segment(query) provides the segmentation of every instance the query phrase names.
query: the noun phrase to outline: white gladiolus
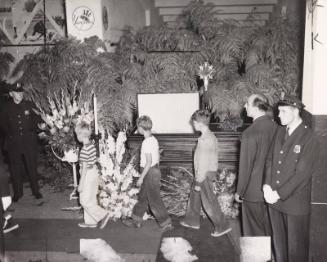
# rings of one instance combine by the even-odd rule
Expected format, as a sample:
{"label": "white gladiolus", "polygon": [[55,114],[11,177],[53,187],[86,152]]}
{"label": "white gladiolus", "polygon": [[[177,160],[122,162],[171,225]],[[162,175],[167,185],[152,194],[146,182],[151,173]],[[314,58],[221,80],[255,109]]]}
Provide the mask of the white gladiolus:
{"label": "white gladiolus", "polygon": [[38,125],[39,129],[44,130],[46,129],[46,123],[39,123]]}
{"label": "white gladiolus", "polygon": [[128,194],[130,197],[135,195],[139,193],[139,189],[137,188],[132,188],[128,193]]}
{"label": "white gladiolus", "polygon": [[74,115],[73,110],[73,108],[70,104],[67,108],[67,114],[69,117]]}
{"label": "white gladiolus", "polygon": [[118,137],[116,143],[116,161],[120,164],[123,158],[123,156],[125,152],[125,143],[127,139],[126,134],[125,132],[119,132]]}
{"label": "white gladiolus", "polygon": [[62,107],[59,112],[60,116],[62,117],[66,115],[66,109],[63,107]]}
{"label": "white gladiolus", "polygon": [[113,137],[109,134],[108,138],[106,140],[106,144],[108,148],[108,152],[110,155],[114,155],[116,151],[116,143]]}
{"label": "white gladiolus", "polygon": [[99,195],[100,198],[106,198],[108,196],[106,192],[102,191]]}
{"label": "white gladiolus", "polygon": [[140,173],[133,168],[131,171],[132,172],[132,176],[135,177],[140,177]]}
{"label": "white gladiolus", "polygon": [[57,109],[53,109],[55,110],[52,110],[52,114],[55,119],[57,119],[59,117],[59,113]]}
{"label": "white gladiolus", "polygon": [[44,115],[46,116],[42,116],[42,118],[46,124],[50,126],[51,128],[55,125],[54,124],[52,119],[53,118],[48,115]]}
{"label": "white gladiolus", "polygon": [[118,185],[113,183],[111,183],[107,185],[107,188],[112,192],[114,192],[118,190]]}
{"label": "white gladiolus", "polygon": [[[101,165],[101,179],[107,183],[102,190],[108,192],[103,199],[104,194],[100,194],[100,204],[109,211],[112,219],[118,219],[125,216],[131,215],[133,208],[137,201],[136,196],[140,189],[133,187],[133,177],[138,176],[138,172],[134,169],[133,162],[133,158],[123,170],[121,165],[125,152],[125,143],[127,139],[125,132],[119,132],[116,142],[110,133],[106,139],[102,128],[101,130],[102,138],[100,142],[100,156],[99,160]],[[104,199],[108,199],[105,202]]]}
{"label": "white gladiolus", "polygon": [[79,107],[76,101],[74,99],[73,104],[71,110],[71,115],[75,115],[75,113],[77,113],[79,109]]}
{"label": "white gladiolus", "polygon": [[125,179],[122,184],[121,186],[121,190],[123,191],[127,190],[127,189],[130,185],[132,182],[132,178],[127,178],[129,179]]}
{"label": "white gladiolus", "polygon": [[62,129],[64,127],[64,123],[62,121],[58,120],[56,122],[55,120],[55,125],[58,129]]}

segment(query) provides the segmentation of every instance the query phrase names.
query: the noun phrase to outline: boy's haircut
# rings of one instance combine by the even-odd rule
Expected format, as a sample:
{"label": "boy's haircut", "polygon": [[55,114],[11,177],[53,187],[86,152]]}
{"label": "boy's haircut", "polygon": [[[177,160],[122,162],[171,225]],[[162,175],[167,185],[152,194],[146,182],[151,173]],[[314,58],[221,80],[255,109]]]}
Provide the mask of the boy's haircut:
{"label": "boy's haircut", "polygon": [[84,122],[81,122],[77,124],[75,128],[76,135],[77,133],[81,133],[83,130],[84,132],[87,131],[88,136],[91,136],[92,132],[91,126],[88,123]]}
{"label": "boy's haircut", "polygon": [[208,110],[204,109],[203,110],[199,110],[195,111],[191,117],[192,122],[193,121],[200,122],[208,126],[210,122],[211,114]]}
{"label": "boy's haircut", "polygon": [[138,118],[136,122],[138,128],[139,127],[140,127],[147,131],[151,130],[153,125],[151,118],[149,116],[143,115]]}
{"label": "boy's haircut", "polygon": [[258,107],[261,111],[268,112],[270,112],[272,109],[266,96],[265,96],[261,94],[256,94],[254,99],[252,103],[254,107]]}

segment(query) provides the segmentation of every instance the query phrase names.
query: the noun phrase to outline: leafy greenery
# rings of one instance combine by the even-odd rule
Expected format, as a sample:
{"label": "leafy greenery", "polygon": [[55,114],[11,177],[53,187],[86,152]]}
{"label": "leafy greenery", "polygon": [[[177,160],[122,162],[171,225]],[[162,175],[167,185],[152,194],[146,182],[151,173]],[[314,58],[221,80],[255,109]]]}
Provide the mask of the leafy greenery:
{"label": "leafy greenery", "polygon": [[55,192],[61,192],[66,190],[68,186],[73,183],[73,179],[72,168],[67,162],[62,162],[57,159],[53,154],[49,146],[45,146],[43,152],[39,155],[38,162],[38,174],[42,174],[42,178],[45,183],[51,186]]}
{"label": "leafy greenery", "polygon": [[268,96],[272,102],[277,101],[281,91],[297,94],[300,84],[300,64],[298,43],[299,39],[297,25],[290,24],[287,20],[277,19],[261,27],[254,24],[253,17],[258,14],[250,15],[245,25],[233,20],[218,20],[212,4],[201,1],[192,1],[178,18],[175,26],[148,27],[135,31],[130,27],[126,28],[114,53],[98,52],[106,49],[103,42],[95,37],[87,39],[83,42],[73,39],[63,39],[57,42],[54,47],[40,50],[37,54],[28,55],[18,64],[13,74],[17,76],[22,72],[22,80],[27,84],[31,98],[38,100],[41,105],[45,105],[45,96],[64,88],[71,90],[76,84],[81,102],[90,103],[93,92],[97,95],[99,102],[99,116],[100,124],[112,132],[126,127],[132,129],[136,113],[136,98],[138,93],[191,92],[203,92],[202,81],[197,77],[199,66],[206,62],[214,66],[216,72],[209,85],[209,91],[204,95],[209,99],[210,110],[223,122],[230,119],[236,124],[242,110],[245,97],[252,93],[262,93]]}
{"label": "leafy greenery", "polygon": [[[6,52],[2,52],[0,51],[0,59],[1,63],[0,64],[0,80],[4,79],[9,74],[10,70],[10,64],[14,62],[14,58],[11,54]],[[0,44],[1,42],[1,34],[0,36]],[[0,49],[1,51],[1,43],[0,45]]]}

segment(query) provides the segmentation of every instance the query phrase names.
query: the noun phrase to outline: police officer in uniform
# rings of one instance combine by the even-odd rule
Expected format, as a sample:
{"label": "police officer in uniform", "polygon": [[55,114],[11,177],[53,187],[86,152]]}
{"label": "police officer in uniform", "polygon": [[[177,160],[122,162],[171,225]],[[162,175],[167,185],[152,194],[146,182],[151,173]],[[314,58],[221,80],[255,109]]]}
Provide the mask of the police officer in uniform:
{"label": "police officer in uniform", "polygon": [[37,124],[39,120],[38,116],[34,112],[32,103],[24,100],[24,92],[22,84],[17,83],[10,86],[9,94],[12,99],[5,105],[4,105],[0,114],[0,127],[5,135],[4,144],[4,150],[7,151],[9,158],[11,178],[14,192],[13,202],[17,202],[23,195],[23,174],[27,171],[30,182],[32,192],[36,199],[43,198],[39,190],[37,175],[37,161],[38,147]]}
{"label": "police officer in uniform", "polygon": [[313,131],[303,123],[300,113],[304,106],[297,97],[286,95],[278,104],[280,123],[285,127],[280,127],[277,131],[276,135],[266,161],[266,177],[263,189],[265,199],[269,206],[269,212],[272,229],[272,234],[274,250],[276,262],[309,262],[309,230],[310,216],[311,194],[311,183],[312,177],[315,171],[315,164],[318,157],[319,149],[319,145]]}
{"label": "police officer in uniform", "polygon": [[277,126],[273,120],[271,114],[271,107],[268,102],[268,99],[262,95],[258,94],[253,94],[248,99],[244,107],[247,112],[247,116],[253,118],[253,124],[242,133],[238,180],[237,189],[235,196],[235,200],[240,203],[242,203],[242,230],[244,236],[266,236],[270,235],[270,225],[267,206],[265,202],[262,190],[265,161]]}

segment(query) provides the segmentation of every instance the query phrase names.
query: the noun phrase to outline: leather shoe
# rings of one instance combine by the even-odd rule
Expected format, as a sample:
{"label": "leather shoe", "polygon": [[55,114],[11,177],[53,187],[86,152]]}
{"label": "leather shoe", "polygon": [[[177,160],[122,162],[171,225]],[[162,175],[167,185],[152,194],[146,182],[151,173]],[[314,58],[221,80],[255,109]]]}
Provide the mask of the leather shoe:
{"label": "leather shoe", "polygon": [[12,199],[12,201],[16,203],[17,201],[18,203],[18,200],[23,196],[20,196],[14,195]]}
{"label": "leather shoe", "polygon": [[41,193],[38,193],[34,195],[36,199],[42,199],[43,197]]}

